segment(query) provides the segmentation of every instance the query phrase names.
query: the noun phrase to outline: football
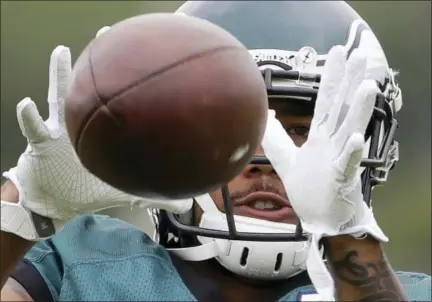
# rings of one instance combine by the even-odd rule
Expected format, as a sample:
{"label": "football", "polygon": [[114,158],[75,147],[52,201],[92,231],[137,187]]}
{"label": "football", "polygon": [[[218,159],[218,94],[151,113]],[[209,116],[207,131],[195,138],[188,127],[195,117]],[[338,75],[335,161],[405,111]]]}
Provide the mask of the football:
{"label": "football", "polygon": [[211,23],[197,18],[173,14],[160,13],[136,16],[117,23],[109,30],[91,41],[78,58],[73,68],[72,77],[65,103],[65,118],[69,137],[80,160],[86,169],[103,181],[125,192],[142,197],[175,199],[192,197],[215,190],[238,175],[251,159],[261,142],[266,124],[268,105],[265,84],[256,64],[245,47],[230,33]]}

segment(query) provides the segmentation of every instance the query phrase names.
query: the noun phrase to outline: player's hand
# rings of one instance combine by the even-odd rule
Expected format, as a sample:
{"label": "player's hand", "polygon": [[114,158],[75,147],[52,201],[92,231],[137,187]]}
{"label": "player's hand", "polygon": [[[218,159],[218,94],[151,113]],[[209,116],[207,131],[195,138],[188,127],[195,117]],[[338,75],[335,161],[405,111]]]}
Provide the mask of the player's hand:
{"label": "player's hand", "polygon": [[318,242],[322,237],[349,234],[358,238],[368,233],[381,241],[388,240],[377,224],[372,212],[363,200],[361,189],[361,173],[360,164],[365,146],[364,133],[372,115],[376,98],[379,90],[375,81],[366,79],[367,58],[356,49],[346,62],[346,52],[342,46],[336,46],[330,52],[322,78],[307,142],[300,148],[296,146],[275,116],[274,110],[269,112],[268,122],[262,145],[266,155],[281,179],[285,187],[292,206],[300,220],[304,231],[312,235],[312,242],[307,264],[308,272],[315,286],[324,300],[332,298],[332,280],[322,260],[318,247]]}
{"label": "player's hand", "polygon": [[[372,114],[378,90],[377,84],[372,80],[365,80],[366,68],[366,57],[355,50],[347,62],[344,47],[336,46],[330,53],[322,79],[308,141],[298,149],[275,116],[273,111],[269,113],[267,128],[263,142],[264,151],[283,182],[293,207],[301,222],[304,230],[313,234],[332,236],[348,232],[358,233],[353,230],[362,225],[365,232],[374,217],[363,201],[361,190],[360,165],[365,144],[364,134]],[[381,231],[372,228],[366,231],[384,240],[385,238]]]}
{"label": "player's hand", "polygon": [[45,122],[41,117],[35,104],[30,98],[23,99],[17,106],[17,116],[20,128],[28,142],[28,146],[17,162],[17,166],[4,173],[4,176],[11,180],[19,191],[19,201],[26,208],[45,217],[57,219],[65,221],[79,214],[89,213],[112,207],[138,205],[144,207],[150,206],[167,209],[175,212],[183,211],[185,207],[189,207],[189,202],[183,201],[178,202],[149,200],[126,194],[106,184],[88,172],[81,164],[69,140],[66,129],[64,117],[64,103],[71,70],[71,57],[70,50],[63,46],[57,46],[52,53],[49,68],[49,88],[48,93],[49,117]]}

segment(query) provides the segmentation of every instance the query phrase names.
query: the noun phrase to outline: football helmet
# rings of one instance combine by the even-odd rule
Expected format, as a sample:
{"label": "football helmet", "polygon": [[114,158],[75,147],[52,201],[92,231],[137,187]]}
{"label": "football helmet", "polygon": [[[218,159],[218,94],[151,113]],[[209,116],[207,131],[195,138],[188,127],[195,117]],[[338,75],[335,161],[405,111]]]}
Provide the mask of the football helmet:
{"label": "football helmet", "polygon": [[[179,8],[176,13],[205,19],[223,28],[235,36],[247,47],[262,73],[269,99],[282,99],[292,104],[293,114],[312,114],[320,82],[320,76],[329,51],[334,45],[344,45],[349,56],[356,47],[362,49],[367,54],[367,77],[376,80],[382,93],[376,100],[376,106],[365,136],[367,147],[362,165],[362,179],[364,200],[369,206],[373,187],[386,181],[388,174],[398,159],[398,144],[395,140],[395,132],[398,125],[395,116],[402,105],[401,91],[395,81],[395,72],[389,68],[385,55],[377,39],[365,21],[346,2],[336,1],[188,1]],[[204,210],[199,225],[195,225],[193,209],[179,215],[155,209],[150,210],[156,230],[154,238],[185,260],[196,261],[214,258],[228,270],[240,276],[258,279],[281,279],[288,278],[304,270],[308,251],[308,235],[302,231],[301,225],[290,225],[234,215],[229,198],[228,186],[223,186],[222,191],[226,213],[220,212],[209,195],[199,196],[193,200]],[[253,158],[251,164],[271,164],[264,156]]]}

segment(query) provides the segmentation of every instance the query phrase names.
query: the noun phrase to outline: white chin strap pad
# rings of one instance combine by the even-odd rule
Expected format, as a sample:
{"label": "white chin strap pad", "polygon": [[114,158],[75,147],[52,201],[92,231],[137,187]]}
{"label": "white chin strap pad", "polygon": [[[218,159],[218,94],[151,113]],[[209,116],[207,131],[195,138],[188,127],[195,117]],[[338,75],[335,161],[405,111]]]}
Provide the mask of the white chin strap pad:
{"label": "white chin strap pad", "polygon": [[[200,261],[215,258],[220,264],[233,273],[244,277],[256,279],[286,279],[304,270],[307,257],[309,250],[309,242],[277,242],[235,241],[198,236],[198,240],[203,244],[200,246],[188,248],[170,249],[169,250],[184,260],[193,261]],[[290,224],[271,222],[258,219],[240,216],[234,216],[235,223],[237,231],[242,232],[267,233],[294,233],[296,226]],[[197,201],[201,206],[201,202],[206,204],[202,207],[204,211],[199,226],[203,228],[217,230],[228,231],[228,227],[225,214],[219,212],[209,196],[201,196]]]}

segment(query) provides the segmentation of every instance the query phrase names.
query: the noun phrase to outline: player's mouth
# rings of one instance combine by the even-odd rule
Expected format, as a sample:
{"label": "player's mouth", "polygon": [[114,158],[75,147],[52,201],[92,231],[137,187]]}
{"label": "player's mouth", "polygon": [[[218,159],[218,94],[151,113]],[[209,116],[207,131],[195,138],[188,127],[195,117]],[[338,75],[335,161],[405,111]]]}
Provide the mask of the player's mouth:
{"label": "player's mouth", "polygon": [[282,222],[295,223],[296,217],[294,212],[288,200],[277,194],[269,192],[254,192],[243,198],[238,200],[234,204],[234,213],[237,215],[278,222]]}

